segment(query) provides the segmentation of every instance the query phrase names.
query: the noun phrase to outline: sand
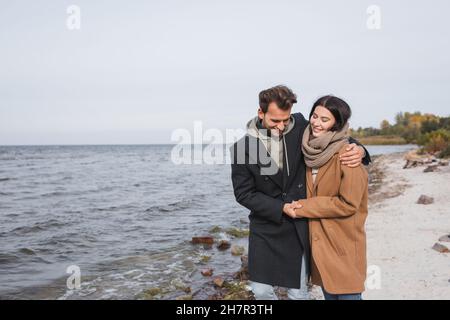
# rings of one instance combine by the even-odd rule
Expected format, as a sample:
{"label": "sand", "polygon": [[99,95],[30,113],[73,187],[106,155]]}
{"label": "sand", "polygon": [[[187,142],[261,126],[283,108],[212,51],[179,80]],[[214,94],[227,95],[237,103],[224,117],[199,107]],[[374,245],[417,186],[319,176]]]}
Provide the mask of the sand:
{"label": "sand", "polygon": [[[404,163],[403,154],[393,154],[380,157],[376,161],[375,165],[382,170],[384,176],[380,188],[370,194],[369,216],[366,223],[367,237],[367,248],[369,272],[364,299],[450,299],[450,253],[440,253],[432,249],[433,245],[438,241],[440,237],[450,233],[450,166],[440,167],[438,172],[423,173],[424,166],[402,170]],[[433,197],[435,203],[427,205],[415,204],[422,194]],[[450,242],[440,242],[449,248]]]}

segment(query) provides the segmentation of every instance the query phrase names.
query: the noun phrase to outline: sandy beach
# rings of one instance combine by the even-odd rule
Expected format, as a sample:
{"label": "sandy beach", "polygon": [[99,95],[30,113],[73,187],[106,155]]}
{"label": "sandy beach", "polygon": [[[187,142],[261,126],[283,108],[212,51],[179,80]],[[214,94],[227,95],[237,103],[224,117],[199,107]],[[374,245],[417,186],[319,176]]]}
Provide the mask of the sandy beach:
{"label": "sandy beach", "polygon": [[[408,169],[402,169],[405,163],[404,154],[392,154],[379,157],[374,164],[382,173],[383,177],[379,188],[370,194],[369,216],[366,224],[368,253],[368,266],[375,266],[369,274],[369,279],[366,283],[367,290],[364,294],[364,299],[450,299],[450,253],[440,253],[432,249],[433,245],[438,242],[439,238],[450,233],[450,197],[449,192],[450,166],[440,166],[437,172],[422,172],[427,167],[421,166]],[[434,198],[434,203],[426,205],[416,203],[420,195],[426,195]],[[449,248],[450,242],[439,242]],[[379,278],[374,274],[379,271]]]}

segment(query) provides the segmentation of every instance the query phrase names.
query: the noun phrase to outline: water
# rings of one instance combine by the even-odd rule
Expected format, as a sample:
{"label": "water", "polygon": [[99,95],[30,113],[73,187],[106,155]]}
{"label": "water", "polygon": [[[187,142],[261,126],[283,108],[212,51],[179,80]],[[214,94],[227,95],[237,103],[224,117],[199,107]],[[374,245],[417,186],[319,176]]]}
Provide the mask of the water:
{"label": "water", "polygon": [[[157,285],[164,280],[171,280],[175,277],[187,277],[194,269],[194,264],[202,252],[187,243],[193,236],[206,233],[212,225],[241,227],[240,219],[246,218],[247,211],[236,204],[232,192],[229,165],[173,165],[170,159],[171,146],[28,146],[24,147],[0,147],[0,296],[15,297],[43,297],[39,288],[46,288],[44,298],[57,298],[66,291],[49,292],[47,285],[65,288],[51,281],[67,277],[66,268],[71,265],[78,265],[85,279],[110,289],[108,297],[119,298],[132,298],[141,289]],[[97,293],[89,297],[105,298]],[[31,292],[27,292],[26,288],[32,288]]]}
{"label": "water", "polygon": [[[201,286],[201,277],[198,272],[203,255],[216,256],[209,264],[218,270],[236,271],[241,261],[227,252],[220,252],[189,244],[191,237],[208,233],[212,226],[247,228],[247,210],[235,203],[230,178],[230,167],[226,165],[174,165],[170,159],[172,145],[131,146],[22,146],[0,147],[0,298],[63,299],[135,299],[145,289],[153,287],[169,288],[165,298],[173,297],[171,292],[179,281],[193,287]],[[81,270],[82,290],[67,290],[67,266],[77,265]],[[368,147],[371,153],[404,151],[404,146]],[[218,236],[227,239],[226,233]]]}
{"label": "water", "polygon": [[400,152],[404,152],[417,148],[417,145],[408,144],[406,145],[370,145],[366,146],[366,148],[372,156],[395,153]]}

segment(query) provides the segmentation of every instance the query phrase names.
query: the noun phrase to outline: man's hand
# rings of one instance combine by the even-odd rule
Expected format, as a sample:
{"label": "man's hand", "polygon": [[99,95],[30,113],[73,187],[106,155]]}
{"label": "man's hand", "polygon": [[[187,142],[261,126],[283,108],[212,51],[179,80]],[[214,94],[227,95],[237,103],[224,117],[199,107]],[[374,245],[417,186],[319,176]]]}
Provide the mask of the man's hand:
{"label": "man's hand", "polygon": [[365,151],[364,148],[353,143],[354,144],[350,144],[346,149],[346,152],[340,156],[340,159],[342,164],[352,168],[357,167],[362,164],[361,163],[361,162],[365,155]]}
{"label": "man's hand", "polygon": [[291,202],[293,203],[288,203],[284,204],[283,211],[285,214],[292,218],[297,218],[297,216],[295,212],[295,209],[298,209],[302,207],[302,205],[293,201]]}

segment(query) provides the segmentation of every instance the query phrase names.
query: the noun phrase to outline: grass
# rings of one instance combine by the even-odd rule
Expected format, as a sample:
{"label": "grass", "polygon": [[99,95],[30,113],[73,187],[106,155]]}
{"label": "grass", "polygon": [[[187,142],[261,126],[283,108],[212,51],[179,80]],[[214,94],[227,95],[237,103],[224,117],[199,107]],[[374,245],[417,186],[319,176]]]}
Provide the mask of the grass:
{"label": "grass", "polygon": [[361,144],[366,145],[400,145],[407,144],[406,140],[403,138],[399,136],[370,136],[368,137],[355,137]]}

